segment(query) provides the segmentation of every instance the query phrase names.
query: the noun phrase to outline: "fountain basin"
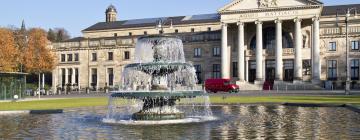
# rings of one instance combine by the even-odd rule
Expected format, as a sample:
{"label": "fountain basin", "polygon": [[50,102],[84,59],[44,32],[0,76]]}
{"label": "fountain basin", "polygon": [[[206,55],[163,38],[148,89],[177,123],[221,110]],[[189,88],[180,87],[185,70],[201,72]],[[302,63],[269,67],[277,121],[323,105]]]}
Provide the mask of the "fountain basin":
{"label": "fountain basin", "polygon": [[154,120],[154,121],[159,120],[172,120],[181,119],[185,118],[185,114],[181,112],[177,113],[160,113],[162,114],[155,113],[151,113],[137,112],[139,113],[135,113],[132,115],[132,119],[135,120],[145,120],[149,121]]}

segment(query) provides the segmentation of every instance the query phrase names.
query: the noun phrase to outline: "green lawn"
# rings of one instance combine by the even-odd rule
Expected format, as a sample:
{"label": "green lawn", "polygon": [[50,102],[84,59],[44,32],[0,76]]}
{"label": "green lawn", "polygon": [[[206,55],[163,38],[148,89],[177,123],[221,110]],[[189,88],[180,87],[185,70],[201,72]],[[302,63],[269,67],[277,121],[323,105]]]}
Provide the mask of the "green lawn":
{"label": "green lawn", "polygon": [[[240,96],[229,96],[224,98],[223,96],[212,96],[210,101],[214,104],[226,104],[249,103],[286,103],[284,102],[293,103],[316,103],[339,104],[352,104],[360,106],[360,96],[270,96],[266,97],[262,96],[261,97],[247,96],[246,97]],[[79,98],[48,100],[34,101],[12,102],[0,102],[0,110],[29,110],[34,109],[38,110],[47,109],[58,109],[73,108],[82,107],[103,106],[107,106],[108,97],[99,97],[97,98]]]}

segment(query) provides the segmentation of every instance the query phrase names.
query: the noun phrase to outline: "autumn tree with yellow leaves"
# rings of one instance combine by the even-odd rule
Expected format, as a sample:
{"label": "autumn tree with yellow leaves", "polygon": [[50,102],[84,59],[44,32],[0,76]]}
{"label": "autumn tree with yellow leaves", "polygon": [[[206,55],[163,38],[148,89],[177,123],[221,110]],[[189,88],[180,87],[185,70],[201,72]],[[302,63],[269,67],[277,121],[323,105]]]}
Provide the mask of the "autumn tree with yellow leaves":
{"label": "autumn tree with yellow leaves", "polygon": [[18,50],[15,45],[14,35],[12,31],[8,29],[2,28],[0,28],[0,72],[15,72],[17,71],[18,57]]}
{"label": "autumn tree with yellow leaves", "polygon": [[53,54],[52,54],[50,49],[46,47],[48,43],[46,32],[42,29],[34,28],[35,29],[30,29],[28,33],[28,44],[26,48],[25,49],[25,54],[24,63],[26,71],[30,73],[39,74],[52,71],[55,65],[54,62],[55,62]]}

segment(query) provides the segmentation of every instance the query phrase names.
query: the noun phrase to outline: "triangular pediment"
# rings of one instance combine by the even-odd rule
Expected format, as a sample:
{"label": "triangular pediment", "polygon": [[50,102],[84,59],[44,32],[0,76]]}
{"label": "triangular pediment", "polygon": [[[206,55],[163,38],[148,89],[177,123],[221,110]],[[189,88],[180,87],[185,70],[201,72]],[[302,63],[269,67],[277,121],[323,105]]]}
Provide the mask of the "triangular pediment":
{"label": "triangular pediment", "polygon": [[264,9],[269,8],[274,9],[272,8],[291,7],[307,6],[316,5],[322,5],[323,3],[317,0],[235,0],[230,3],[226,5],[217,11],[220,13],[228,11],[243,11],[247,10]]}

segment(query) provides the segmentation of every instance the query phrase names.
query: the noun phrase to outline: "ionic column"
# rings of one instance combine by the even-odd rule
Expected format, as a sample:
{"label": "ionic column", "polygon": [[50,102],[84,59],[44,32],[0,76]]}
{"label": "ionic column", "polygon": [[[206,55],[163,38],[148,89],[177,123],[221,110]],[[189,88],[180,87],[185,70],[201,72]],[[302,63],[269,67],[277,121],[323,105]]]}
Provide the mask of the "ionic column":
{"label": "ionic column", "polygon": [[78,84],[77,82],[79,91],[80,91],[81,87],[80,84],[81,86],[81,81],[80,83],[81,79],[80,76],[81,78],[80,73],[80,68],[76,68],[78,69]]}
{"label": "ionic column", "polygon": [[264,81],[263,74],[263,63],[263,39],[262,26],[262,22],[260,21],[256,21],[255,23],[257,28],[256,29],[256,82],[262,83]]}
{"label": "ionic column", "polygon": [[301,23],[301,19],[297,18],[294,20],[295,24],[295,37],[294,35],[295,41],[295,52],[294,69],[294,79],[300,81],[302,80],[302,38]]}
{"label": "ionic column", "polygon": [[276,60],[275,59],[276,63],[275,79],[280,81],[283,80],[283,54],[282,37],[282,22],[281,20],[277,20],[275,21],[276,25],[276,48],[275,52]]}
{"label": "ionic column", "polygon": [[319,22],[319,17],[315,17],[314,19],[313,17],[313,48],[312,46],[313,51],[312,62],[313,60],[312,71],[312,82],[316,84],[318,84],[320,81],[321,70],[320,55],[320,45]]}
{"label": "ionic column", "polygon": [[70,69],[66,68],[65,69],[65,85],[63,86],[66,86],[69,82],[68,75],[69,71],[68,70]]}
{"label": "ionic column", "polygon": [[240,22],[238,22],[238,58],[239,56],[238,61],[238,72],[239,80],[240,82],[244,82],[245,80],[245,55],[244,51],[245,53],[244,42],[245,42],[244,39],[244,23]]}
{"label": "ionic column", "polygon": [[74,84],[75,84],[75,68],[72,68],[72,79],[71,83]]}
{"label": "ionic column", "polygon": [[222,38],[221,55],[221,70],[222,68],[221,72],[222,78],[224,78],[229,79],[230,77],[230,64],[228,56],[229,56],[228,52],[227,33],[228,33],[227,29],[227,25],[226,23],[222,23]]}

